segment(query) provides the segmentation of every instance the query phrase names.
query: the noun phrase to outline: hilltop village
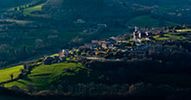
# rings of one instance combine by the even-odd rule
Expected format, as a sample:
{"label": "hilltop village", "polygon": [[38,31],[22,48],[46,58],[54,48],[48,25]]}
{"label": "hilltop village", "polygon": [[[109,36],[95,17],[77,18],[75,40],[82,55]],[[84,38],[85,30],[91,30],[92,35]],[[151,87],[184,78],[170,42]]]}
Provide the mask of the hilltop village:
{"label": "hilltop village", "polygon": [[22,65],[24,65],[24,69],[22,69],[19,76],[14,79],[12,73],[10,76],[10,80],[0,83],[1,84],[2,84],[17,80],[31,73],[32,69],[37,66],[42,65],[48,65],[65,62],[71,63],[81,63],[87,67],[92,67],[91,63],[92,64],[95,62],[104,64],[105,63],[117,63],[117,64],[133,62],[142,61],[147,61],[161,63],[170,60],[174,60],[173,56],[175,55],[177,56],[181,56],[185,54],[189,55],[191,50],[190,48],[191,44],[190,45],[191,37],[189,33],[191,32],[191,31],[190,27],[186,26],[175,26],[177,27],[165,28],[154,28],[150,29],[146,28],[142,28],[134,27],[134,28],[131,34],[129,34],[129,33],[101,40],[92,40],[91,43],[87,43],[77,48],[67,49],[63,49],[61,50],[57,53],[49,56],[45,56],[37,60],[33,61],[26,62]]}
{"label": "hilltop village", "polygon": [[[79,62],[97,61],[106,62],[112,62],[129,61],[135,59],[143,59],[150,56],[152,59],[151,55],[155,53],[156,52],[159,54],[165,52],[160,49],[165,48],[165,44],[175,45],[179,46],[179,42],[185,39],[185,37],[187,33],[185,32],[190,32],[190,29],[181,31],[180,29],[184,29],[184,27],[180,27],[169,29],[154,28],[152,29],[141,28],[135,27],[133,32],[131,33],[133,34],[124,34],[119,36],[113,37],[103,40],[92,40],[91,43],[83,44],[85,45],[78,47],[80,48],[64,49],[59,52],[60,53],[53,55],[55,56],[44,57],[43,60],[44,64],[50,64],[62,62],[66,61]],[[171,48],[170,48],[165,51],[166,56],[167,55],[171,53]]]}
{"label": "hilltop village", "polygon": [[[0,83],[0,84],[9,83],[9,82],[17,80],[26,76],[31,73],[32,69],[37,66],[42,65],[48,65],[65,62],[71,63],[81,63],[87,67],[91,67],[91,62],[112,63],[134,62],[141,60],[145,60],[146,59],[150,60],[154,60],[153,56],[157,56],[160,58],[161,54],[164,54],[165,56],[170,55],[173,48],[168,48],[164,49],[166,44],[174,45],[178,45],[180,43],[178,42],[185,38],[181,36],[178,36],[180,30],[177,29],[183,29],[186,27],[180,27],[180,26],[176,28],[170,28],[166,29],[156,28],[150,29],[134,27],[134,28],[131,34],[129,34],[129,33],[101,40],[92,40],[91,43],[87,43],[77,48],[67,49],[63,49],[61,50],[57,53],[49,56],[45,56],[41,58],[36,61],[31,61],[24,63],[24,69],[22,69],[19,76],[15,78],[14,77],[12,73],[10,76],[10,80]],[[180,34],[188,34],[185,32],[189,31],[191,30],[185,30],[187,31]],[[157,61],[161,61],[161,59],[157,59]],[[169,38],[168,36],[164,35],[169,35]]]}
{"label": "hilltop village", "polygon": [[[30,96],[27,100],[32,98],[45,97],[46,100],[51,96],[57,100],[56,96],[62,99],[73,97],[80,99],[85,98],[97,97],[99,100],[102,97],[117,98],[126,97],[139,99],[143,99],[148,96],[160,100],[176,100],[191,97],[191,26],[187,26],[191,24],[191,1],[189,0],[158,0],[129,0],[13,0],[1,0],[0,3],[0,89],[0,98],[9,98],[15,94],[21,96],[22,100],[24,95]],[[4,91],[8,89],[9,93]],[[3,95],[8,93],[7,97]]]}
{"label": "hilltop village", "polygon": [[[101,40],[92,40],[91,42],[75,48],[61,50],[55,54],[43,57],[33,61],[26,62],[19,66],[13,67],[9,69],[1,70],[6,74],[4,79],[0,80],[0,85],[17,91],[24,91],[24,93],[36,95],[56,94],[76,96],[83,95],[87,96],[104,95],[132,95],[135,93],[141,93],[138,91],[150,91],[150,93],[154,95],[159,93],[163,93],[170,90],[173,93],[179,93],[179,86],[182,87],[188,86],[187,90],[191,90],[189,87],[190,77],[187,77],[190,73],[191,45],[191,28],[187,26],[176,26],[178,27],[166,28],[153,28],[151,29],[135,27],[130,34],[128,33],[111,37]],[[186,76],[187,81],[180,81]],[[144,94],[146,92],[140,92]],[[179,75],[177,79],[177,74]]]}

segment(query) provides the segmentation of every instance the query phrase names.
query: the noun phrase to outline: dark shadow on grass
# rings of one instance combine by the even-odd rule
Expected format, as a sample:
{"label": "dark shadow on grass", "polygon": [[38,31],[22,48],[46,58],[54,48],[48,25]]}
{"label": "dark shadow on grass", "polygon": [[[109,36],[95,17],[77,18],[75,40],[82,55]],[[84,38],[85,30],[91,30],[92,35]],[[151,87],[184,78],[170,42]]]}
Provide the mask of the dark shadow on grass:
{"label": "dark shadow on grass", "polygon": [[20,80],[19,80],[16,82],[26,85],[26,83]]}
{"label": "dark shadow on grass", "polygon": [[44,74],[39,74],[31,75],[32,77],[43,76],[47,76],[51,74],[52,73],[42,73]]}

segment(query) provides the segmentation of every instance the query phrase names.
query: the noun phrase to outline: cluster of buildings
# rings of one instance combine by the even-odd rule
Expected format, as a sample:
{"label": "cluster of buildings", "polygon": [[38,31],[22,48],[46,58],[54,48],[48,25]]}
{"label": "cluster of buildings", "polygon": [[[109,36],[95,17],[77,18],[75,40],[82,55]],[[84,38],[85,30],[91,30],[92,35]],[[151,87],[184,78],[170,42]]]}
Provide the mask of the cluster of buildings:
{"label": "cluster of buildings", "polygon": [[[129,55],[133,55],[132,52],[134,49],[133,42],[137,41],[139,39],[145,38],[149,38],[151,36],[148,32],[148,35],[146,31],[144,36],[143,32],[139,31],[138,28],[135,28],[135,30],[133,33],[133,41],[131,41],[131,36],[130,34],[126,34],[114,37],[111,37],[107,39],[103,40],[92,40],[91,43],[83,44],[85,45],[78,47],[80,48],[74,48],[70,50],[66,49],[61,50],[56,57],[52,58],[48,57],[49,58],[46,58],[45,62],[52,62],[53,60],[56,64],[56,62],[66,61],[70,60],[69,61],[83,62],[85,60],[89,60],[108,61],[120,61],[128,58]],[[136,40],[134,40],[135,38]],[[48,64],[50,63],[46,63]],[[58,60],[55,60],[56,59]]]}
{"label": "cluster of buildings", "polygon": [[[131,33],[133,34],[128,34],[120,35],[115,37],[111,37],[107,39],[103,40],[92,40],[91,43],[83,44],[85,45],[78,47],[80,48],[74,48],[70,50],[66,49],[61,50],[55,58],[51,58],[44,60],[49,62],[54,60],[57,59],[55,62],[67,61],[73,61],[80,62],[92,60],[103,61],[124,61],[135,58],[142,58],[147,57],[152,50],[153,50],[153,46],[154,46],[158,45],[154,42],[152,37],[159,34],[162,34],[167,31],[163,29],[150,29],[152,30],[141,28],[143,29],[139,29],[138,27],[135,27],[134,32]],[[146,43],[141,43],[144,41],[150,41]],[[159,47],[162,48],[161,44]],[[161,51],[159,50],[154,50],[157,51]]]}
{"label": "cluster of buildings", "polygon": [[64,49],[58,52],[58,54],[52,56],[44,57],[43,60],[44,64],[50,65],[48,64],[58,63],[66,61],[78,62],[79,61],[79,57],[78,54],[79,56],[78,52],[79,54],[78,49],[73,48],[72,50],[66,49]]}
{"label": "cluster of buildings", "polygon": [[136,27],[134,28],[133,37],[133,41],[139,43],[141,43],[143,41],[151,41],[154,39],[152,37],[156,35],[162,35],[169,32],[175,32],[172,30],[176,30],[174,29],[159,28],[154,28],[150,29],[146,28],[140,28]]}
{"label": "cluster of buildings", "polygon": [[[44,61],[45,64],[50,64],[65,61],[70,61],[81,62],[89,60],[99,60],[104,61],[110,59],[113,61],[114,58],[115,60],[116,55],[121,54],[121,52],[125,52],[127,50],[123,50],[127,47],[120,44],[122,44],[126,41],[127,43],[128,39],[128,36],[126,35],[122,35],[124,36],[112,37],[108,38],[110,39],[102,40],[92,40],[91,43],[83,44],[85,45],[78,47],[80,48],[75,48],[68,50],[70,49],[64,49],[59,52],[58,51],[58,55],[53,57],[46,57]],[[127,38],[126,40],[123,38]]]}
{"label": "cluster of buildings", "polygon": [[152,35],[152,33],[148,31],[142,31],[138,29],[140,28],[136,27],[135,28],[135,29],[133,33],[133,41],[140,42],[141,42],[143,38],[144,38],[144,39],[149,41]]}

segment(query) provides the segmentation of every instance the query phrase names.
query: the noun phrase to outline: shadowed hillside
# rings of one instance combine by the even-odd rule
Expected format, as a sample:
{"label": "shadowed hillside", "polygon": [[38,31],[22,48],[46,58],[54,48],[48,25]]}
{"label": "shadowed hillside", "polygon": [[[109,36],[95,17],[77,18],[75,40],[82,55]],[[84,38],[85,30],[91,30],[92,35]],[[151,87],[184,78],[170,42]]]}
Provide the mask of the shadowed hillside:
{"label": "shadowed hillside", "polygon": [[161,100],[179,100],[190,100],[191,86],[191,33],[191,0],[0,0],[0,100],[28,100],[32,99],[43,100],[57,100],[61,99],[72,100],[76,99],[80,100],[87,99],[86,97],[101,100],[125,98],[125,100],[155,98]]}
{"label": "shadowed hillside", "polygon": [[[105,38],[128,32],[131,28],[135,26],[148,27],[158,27],[173,26],[179,24],[189,24],[191,21],[190,4],[190,0],[181,0],[183,1],[175,0],[135,0],[69,0],[5,0],[0,0],[0,7],[3,11],[1,23],[0,34],[1,34],[0,39],[0,66],[6,66],[12,64],[14,64],[27,59],[33,59],[40,56],[57,52],[59,49],[77,46],[86,42],[88,42],[94,39]],[[2,19],[11,19],[6,21]]]}
{"label": "shadowed hillside", "polygon": [[0,3],[0,10],[11,7],[17,6],[31,2],[33,0],[1,0]]}

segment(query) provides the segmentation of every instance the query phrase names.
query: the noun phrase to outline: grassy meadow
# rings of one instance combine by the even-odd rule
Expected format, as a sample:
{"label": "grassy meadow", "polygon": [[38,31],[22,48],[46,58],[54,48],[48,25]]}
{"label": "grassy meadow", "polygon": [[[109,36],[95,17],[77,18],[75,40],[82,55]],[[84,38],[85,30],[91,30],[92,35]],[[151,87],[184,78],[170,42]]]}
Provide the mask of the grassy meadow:
{"label": "grassy meadow", "polygon": [[24,9],[23,14],[27,16],[35,16],[37,15],[33,14],[33,12],[40,11],[41,11],[44,4],[41,4],[34,6]]}
{"label": "grassy meadow", "polygon": [[[38,89],[45,89],[49,88],[51,84],[55,81],[57,81],[61,78],[65,77],[66,79],[66,80],[71,78],[72,77],[76,77],[77,73],[81,72],[81,71],[85,70],[84,66],[82,64],[78,63],[68,63],[64,62],[66,63],[61,63],[49,65],[41,65],[36,67],[32,70],[31,74],[29,74],[26,78],[18,80],[19,81],[11,82],[3,85],[8,88],[9,88],[13,86],[17,86],[25,90],[27,90],[32,86]],[[4,70],[0,70],[2,71],[6,70],[5,68]]]}
{"label": "grassy meadow", "polygon": [[17,66],[9,68],[1,69],[0,72],[0,82],[4,82],[10,80],[11,79],[10,75],[12,74],[14,77],[12,78],[17,78],[20,73],[20,70],[23,69],[23,65],[18,65],[20,66]]}
{"label": "grassy meadow", "polygon": [[158,41],[172,40],[176,41],[179,40],[180,41],[185,39],[185,37],[179,34],[174,34],[168,33],[166,34],[153,36],[154,39]]}

